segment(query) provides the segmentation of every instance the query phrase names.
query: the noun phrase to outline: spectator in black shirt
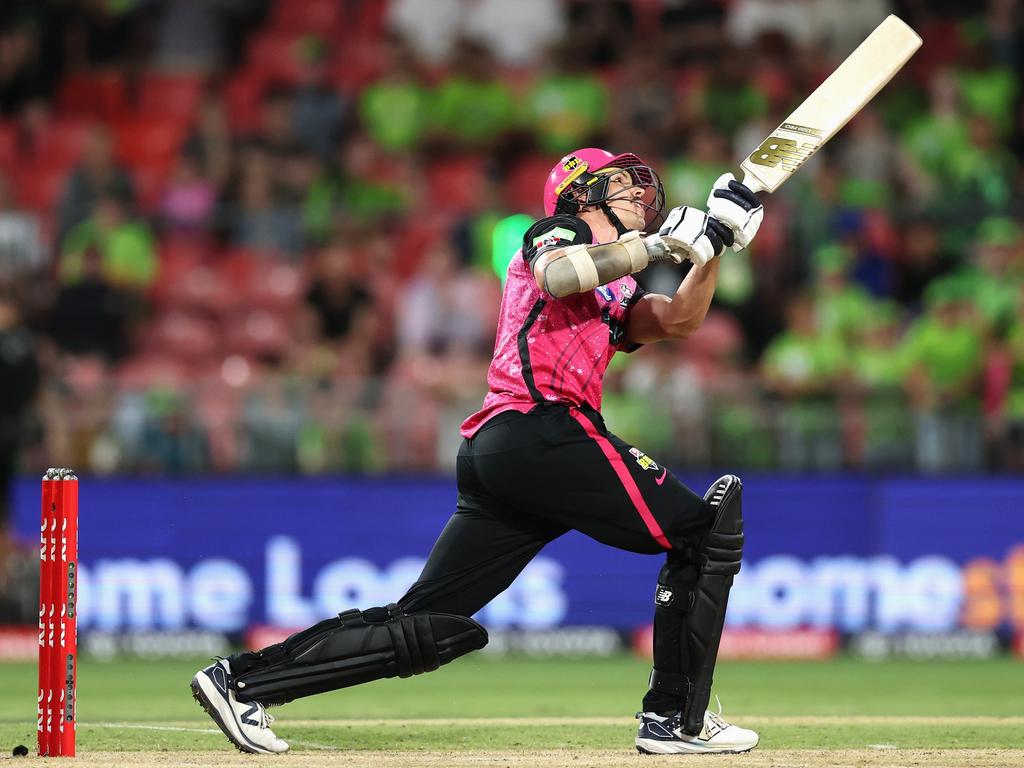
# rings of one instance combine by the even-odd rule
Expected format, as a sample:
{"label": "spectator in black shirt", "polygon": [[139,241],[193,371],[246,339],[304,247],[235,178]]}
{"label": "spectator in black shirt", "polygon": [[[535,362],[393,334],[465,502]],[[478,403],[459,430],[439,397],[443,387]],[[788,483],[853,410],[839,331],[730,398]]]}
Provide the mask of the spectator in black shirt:
{"label": "spectator in black shirt", "polygon": [[353,272],[351,253],[344,246],[334,245],[325,249],[319,256],[313,282],[306,296],[306,302],[313,309],[319,320],[322,334],[331,340],[340,340],[347,336],[360,309],[372,304],[372,296],[357,280]]}
{"label": "spectator in black shirt", "polygon": [[62,286],[56,299],[50,321],[50,334],[62,350],[75,355],[98,354],[112,362],[120,358],[125,350],[126,327],[129,313],[128,297],[104,278],[101,253],[94,247],[89,247],[83,257],[83,273],[80,279],[71,284]]}

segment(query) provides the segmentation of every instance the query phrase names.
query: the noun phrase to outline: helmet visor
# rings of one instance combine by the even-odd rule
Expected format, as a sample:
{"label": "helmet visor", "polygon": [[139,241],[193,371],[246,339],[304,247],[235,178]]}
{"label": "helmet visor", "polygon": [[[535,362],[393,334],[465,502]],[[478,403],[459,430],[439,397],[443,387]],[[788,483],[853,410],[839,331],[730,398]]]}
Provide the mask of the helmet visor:
{"label": "helmet visor", "polygon": [[663,185],[656,171],[648,165],[635,165],[622,168],[613,166],[600,169],[594,174],[609,175],[625,172],[630,176],[631,185],[608,194],[609,184],[601,185],[603,193],[600,200],[590,199],[588,203],[593,204],[601,202],[628,201],[640,206],[644,220],[643,232],[651,232],[659,228],[665,218],[665,195]]}

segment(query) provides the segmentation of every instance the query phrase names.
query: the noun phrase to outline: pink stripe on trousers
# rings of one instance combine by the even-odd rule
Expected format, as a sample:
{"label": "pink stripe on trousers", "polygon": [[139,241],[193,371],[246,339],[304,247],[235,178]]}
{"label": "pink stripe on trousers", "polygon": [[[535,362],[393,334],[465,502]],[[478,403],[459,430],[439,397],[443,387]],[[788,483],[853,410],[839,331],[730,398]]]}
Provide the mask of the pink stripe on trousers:
{"label": "pink stripe on trousers", "polygon": [[596,442],[608,460],[650,533],[659,544],[666,549],[672,548],[655,518],[646,503],[638,486],[615,448],[608,439],[601,435],[587,418],[574,408],[570,408],[569,412],[572,416],[584,429],[588,436]]}

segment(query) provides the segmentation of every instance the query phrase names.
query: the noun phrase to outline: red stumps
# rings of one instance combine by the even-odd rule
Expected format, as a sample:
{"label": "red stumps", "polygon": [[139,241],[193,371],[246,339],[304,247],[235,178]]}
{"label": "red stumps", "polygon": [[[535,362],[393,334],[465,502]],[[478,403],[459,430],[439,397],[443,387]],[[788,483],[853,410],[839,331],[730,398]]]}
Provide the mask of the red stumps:
{"label": "red stumps", "polygon": [[42,481],[42,504],[40,546],[39,675],[37,718],[38,752],[40,756],[75,756],[77,653],[77,609],[78,505],[78,479],[70,469],[49,469]]}

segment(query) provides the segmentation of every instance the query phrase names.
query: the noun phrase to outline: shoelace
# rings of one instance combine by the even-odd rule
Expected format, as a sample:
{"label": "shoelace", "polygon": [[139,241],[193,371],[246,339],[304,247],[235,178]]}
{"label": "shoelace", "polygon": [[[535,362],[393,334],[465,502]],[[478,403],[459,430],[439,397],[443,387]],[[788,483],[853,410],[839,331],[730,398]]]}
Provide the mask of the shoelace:
{"label": "shoelace", "polygon": [[709,708],[705,714],[706,718],[711,720],[716,725],[723,729],[731,725],[725,721],[722,716],[722,705],[720,699],[716,694],[715,696],[718,709],[718,712],[712,712]]}
{"label": "shoelace", "polygon": [[729,724],[721,717],[720,713],[714,713],[709,710],[706,713],[706,718],[716,725],[723,729],[725,729]]}
{"label": "shoelace", "polygon": [[266,708],[260,705],[261,716],[260,719],[260,729],[268,729],[275,719],[274,717],[267,712]]}

